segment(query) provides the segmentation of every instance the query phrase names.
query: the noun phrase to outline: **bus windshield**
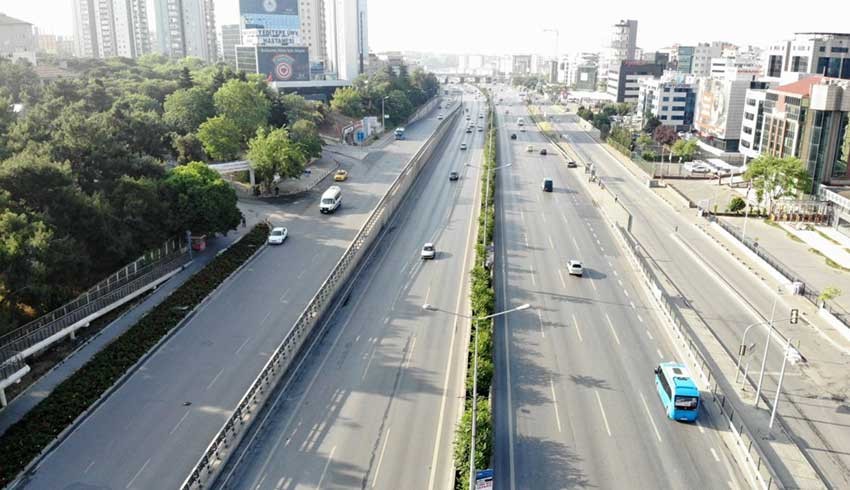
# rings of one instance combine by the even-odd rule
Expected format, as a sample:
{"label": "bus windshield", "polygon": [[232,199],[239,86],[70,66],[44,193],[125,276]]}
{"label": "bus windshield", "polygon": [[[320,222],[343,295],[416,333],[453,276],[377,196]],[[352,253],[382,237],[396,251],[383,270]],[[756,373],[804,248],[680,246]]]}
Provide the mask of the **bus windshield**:
{"label": "bus windshield", "polygon": [[698,403],[698,398],[693,396],[676,396],[674,404],[677,410],[693,410],[697,409]]}

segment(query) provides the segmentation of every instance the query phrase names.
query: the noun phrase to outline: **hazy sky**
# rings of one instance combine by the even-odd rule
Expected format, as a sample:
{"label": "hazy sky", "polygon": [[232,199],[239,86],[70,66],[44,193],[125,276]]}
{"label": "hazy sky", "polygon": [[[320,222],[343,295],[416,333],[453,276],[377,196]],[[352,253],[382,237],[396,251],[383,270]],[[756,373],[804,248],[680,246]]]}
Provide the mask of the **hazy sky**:
{"label": "hazy sky", "polygon": [[[554,28],[560,31],[559,53],[583,50],[597,50],[607,44],[611,25],[622,18],[638,19],[638,46],[650,50],[678,42],[685,44],[702,41],[723,40],[741,44],[763,45],[801,31],[850,32],[848,0],[812,0],[805,2],[805,8],[785,9],[780,2],[767,3],[748,0],[718,0],[680,3],[658,0],[607,0],[578,2],[565,0],[368,0],[370,45],[373,50],[416,50],[442,52],[495,54],[532,52],[551,55],[555,48],[554,34],[541,31]],[[72,31],[72,0],[0,0],[0,12],[32,22],[44,32],[69,35]],[[238,0],[215,0],[218,24],[238,22]],[[153,16],[153,0],[149,0],[150,15]]]}

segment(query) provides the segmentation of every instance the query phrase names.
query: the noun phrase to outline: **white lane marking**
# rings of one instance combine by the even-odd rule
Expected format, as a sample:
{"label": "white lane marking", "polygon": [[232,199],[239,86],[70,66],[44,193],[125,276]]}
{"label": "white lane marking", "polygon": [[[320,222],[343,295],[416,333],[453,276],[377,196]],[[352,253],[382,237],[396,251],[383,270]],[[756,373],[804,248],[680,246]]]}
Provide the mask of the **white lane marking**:
{"label": "white lane marking", "polygon": [[610,438],[611,434],[612,435],[605,411],[599,395],[598,390],[594,390],[603,419],[606,429],[607,432]]}
{"label": "white lane marking", "polygon": [[223,372],[224,368],[221,368],[221,369],[209,383],[206,387],[206,390],[208,390],[217,380],[221,375]]}
{"label": "white lane marking", "polygon": [[254,488],[254,490],[258,490],[260,489],[263,482],[264,482],[268,475],[266,474],[265,473]]}
{"label": "white lane marking", "polygon": [[619,286],[623,287],[623,285],[622,280],[618,279],[617,281],[619,285]]}
{"label": "white lane marking", "polygon": [[634,309],[636,309],[636,307],[633,301],[630,301],[629,303],[631,308]]}
{"label": "white lane marking", "polygon": [[131,488],[131,487],[135,481],[140,475],[151,461],[151,458],[148,458],[147,460],[134,476],[125,487],[127,489]]}
{"label": "white lane marking", "polygon": [[429,302],[429,298],[431,289],[432,288],[428,287],[425,298],[424,304],[428,304]]}
{"label": "white lane marking", "polygon": [[643,318],[639,315],[637,315],[638,320],[642,323],[644,322]]}
{"label": "white lane marking", "polygon": [[[509,490],[515,490],[515,464],[513,424],[512,416],[513,414],[511,373],[509,335],[509,314],[502,317],[504,326],[503,333],[504,340],[506,384],[507,412],[506,417],[508,425],[509,452]],[[503,280],[503,304],[507,305],[507,277],[505,263],[503,260],[501,269]],[[432,461],[432,469],[431,482],[429,485],[429,490],[433,490],[433,479],[436,468],[436,462]],[[503,240],[504,243],[505,236],[504,227],[501,227]]]}
{"label": "white lane marking", "polygon": [[574,236],[573,235],[572,240],[577,251],[580,248]]}
{"label": "white lane marking", "polygon": [[250,339],[250,337],[247,337],[243,342],[237,349],[234,353],[234,355],[238,355],[242,349],[243,349]]}
{"label": "white lane marking", "polygon": [[600,240],[597,239],[596,241],[598,245],[602,245],[601,244]]}
{"label": "white lane marking", "polygon": [[530,274],[532,281],[533,285],[536,286],[536,281],[535,277],[534,270],[533,266],[530,266]]}
{"label": "white lane marking", "polygon": [[550,246],[554,251],[555,248],[554,243],[551,237],[552,236],[547,236]]}
{"label": "white lane marking", "polygon": [[595,283],[595,280],[591,279],[590,281],[592,288],[593,286],[594,291],[598,291],[597,287]]}
{"label": "white lane marking", "polygon": [[[281,295],[280,300],[279,298],[280,303],[285,303],[285,301],[286,297],[290,294],[291,290],[292,289],[289,289]],[[299,274],[299,278],[301,277]]]}
{"label": "white lane marking", "polygon": [[642,391],[640,394],[647,416],[653,427],[657,438],[658,442],[661,442],[662,440],[661,436],[656,424],[653,419],[650,411],[645,397]]}
{"label": "white lane marking", "polygon": [[652,335],[648,329],[647,328],[646,333],[650,340],[654,340],[653,336]]}
{"label": "white lane marking", "polygon": [[540,215],[542,219],[542,220],[545,224],[546,220],[545,213],[541,212]]}
{"label": "white lane marking", "polygon": [[171,430],[168,435],[173,435],[173,434],[179,427],[187,417],[189,415],[190,411],[191,410],[187,410],[184,414]]}
{"label": "white lane marking", "polygon": [[664,357],[663,356],[662,351],[661,353],[660,349],[657,349],[657,353],[659,357],[659,358],[663,360]]}
{"label": "white lane marking", "polygon": [[582,338],[580,330],[579,325],[574,314],[572,316],[573,321],[575,325],[577,334],[580,341],[581,342],[583,343],[583,338]]}
{"label": "white lane marking", "polygon": [[378,340],[373,347],[370,354],[368,359],[367,364],[361,376],[361,382],[365,381],[365,379],[369,369],[375,353],[378,347],[382,340]]}
{"label": "white lane marking", "polygon": [[307,271],[306,267],[305,269],[300,272],[297,277],[297,279],[300,279]]}
{"label": "white lane marking", "polygon": [[261,322],[260,325],[263,325],[267,321],[271,314],[271,311],[269,311],[265,316]]}
{"label": "white lane marking", "polygon": [[334,451],[335,453],[336,446],[334,446],[331,451],[329,455],[326,463],[317,486],[317,490],[322,488],[322,484],[325,477],[328,469],[333,457]]}
{"label": "white lane marking", "polygon": [[608,314],[606,313],[605,315],[609,326],[616,341],[618,345],[621,345],[621,343],[614,328],[613,324]]}
{"label": "white lane marking", "polygon": [[550,377],[550,386],[552,397],[553,403],[556,419],[557,427],[560,434],[562,431],[561,424],[559,415],[557,398],[555,392],[554,387],[554,383]]}
{"label": "white lane marking", "polygon": [[628,292],[624,287],[623,291],[626,297],[629,297],[629,293]]}
{"label": "white lane marking", "polygon": [[600,245],[600,252],[602,253],[606,252],[605,251],[604,247],[601,247]]}
{"label": "white lane marking", "polygon": [[525,242],[526,247],[529,248],[530,248],[528,237],[528,235],[527,234],[523,234]]}
{"label": "white lane marking", "polygon": [[409,369],[410,364],[415,347],[417,338],[416,339],[415,333],[412,338],[411,346],[409,351],[407,355],[407,359],[404,366],[404,370]]}
{"label": "white lane marking", "polygon": [[92,460],[91,462],[86,468],[84,472],[84,474],[87,474],[90,469],[94,466],[95,462],[95,460]]}
{"label": "white lane marking", "polygon": [[566,216],[566,215],[562,213],[563,220],[564,220],[567,225],[569,225],[569,221]]}
{"label": "white lane marking", "polygon": [[702,434],[705,434],[705,431],[701,423],[697,420],[696,423],[699,429]]}
{"label": "white lane marking", "polygon": [[520,211],[521,220],[524,224],[525,220],[524,213],[521,209]]}
{"label": "white lane marking", "polygon": [[540,331],[542,339],[543,338],[545,338],[544,327],[543,323],[542,316],[539,309],[536,310],[539,322]]}
{"label": "white lane marking", "polygon": [[566,288],[566,284],[561,269],[558,269],[558,273],[563,287]]}
{"label": "white lane marking", "polygon": [[710,452],[711,452],[716,462],[720,462],[720,459],[717,454],[714,448],[710,448]]}
{"label": "white lane marking", "polygon": [[619,275],[617,271],[615,270],[614,269],[613,273],[616,277],[617,276]]}
{"label": "white lane marking", "polygon": [[376,468],[375,473],[372,484],[372,488],[375,487],[378,480],[382,462],[389,438],[391,430],[391,427],[388,427],[384,442],[379,458]]}

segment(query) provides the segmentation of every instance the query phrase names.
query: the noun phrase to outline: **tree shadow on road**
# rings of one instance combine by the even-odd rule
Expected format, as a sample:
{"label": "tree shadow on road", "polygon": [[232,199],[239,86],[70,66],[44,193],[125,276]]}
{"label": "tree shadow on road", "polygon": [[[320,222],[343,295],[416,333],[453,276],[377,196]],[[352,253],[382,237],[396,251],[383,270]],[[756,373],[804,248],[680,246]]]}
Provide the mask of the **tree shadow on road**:
{"label": "tree shadow on road", "polygon": [[522,469],[518,471],[516,481],[518,489],[539,490],[573,488],[588,488],[595,487],[580,466],[583,460],[576,452],[567,445],[557,441],[525,436],[520,436],[517,441],[517,453],[522,455],[520,461]]}

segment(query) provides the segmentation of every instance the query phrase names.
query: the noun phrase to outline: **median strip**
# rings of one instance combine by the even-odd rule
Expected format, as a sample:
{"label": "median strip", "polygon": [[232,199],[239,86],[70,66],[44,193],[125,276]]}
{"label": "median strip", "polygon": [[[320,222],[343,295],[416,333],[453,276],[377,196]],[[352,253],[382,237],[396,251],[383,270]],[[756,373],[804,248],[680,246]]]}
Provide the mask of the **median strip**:
{"label": "median strip", "polygon": [[37,457],[43,454],[53,442],[65,434],[83,416],[133,367],[151,350],[185,320],[201,302],[254,255],[264,245],[269,229],[265,224],[259,224],[242,238],[197,273],[123,334],[98,353],[75,373],[59,385],[42,401],[0,437],[0,487],[5,487]]}

